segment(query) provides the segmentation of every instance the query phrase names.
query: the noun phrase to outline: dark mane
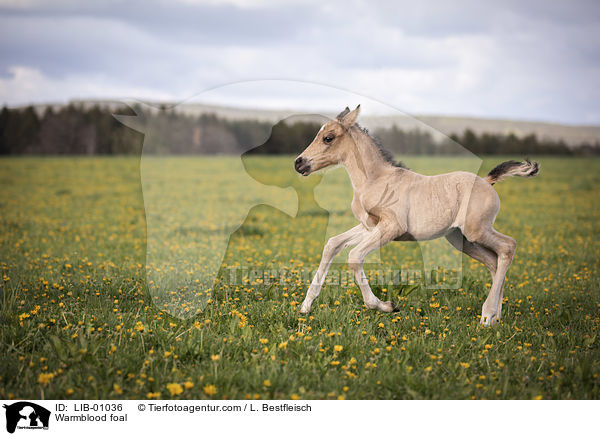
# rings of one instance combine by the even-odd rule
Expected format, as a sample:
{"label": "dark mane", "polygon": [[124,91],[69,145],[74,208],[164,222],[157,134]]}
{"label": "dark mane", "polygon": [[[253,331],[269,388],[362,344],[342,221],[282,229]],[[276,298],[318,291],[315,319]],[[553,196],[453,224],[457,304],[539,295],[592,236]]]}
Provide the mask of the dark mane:
{"label": "dark mane", "polygon": [[384,160],[389,163],[395,167],[407,169],[403,162],[399,161],[396,161],[393,157],[392,153],[388,150],[384,148],[379,139],[375,138],[376,137],[371,136],[367,128],[362,127],[356,123],[355,126],[359,128],[363,133],[369,137],[376,146]]}

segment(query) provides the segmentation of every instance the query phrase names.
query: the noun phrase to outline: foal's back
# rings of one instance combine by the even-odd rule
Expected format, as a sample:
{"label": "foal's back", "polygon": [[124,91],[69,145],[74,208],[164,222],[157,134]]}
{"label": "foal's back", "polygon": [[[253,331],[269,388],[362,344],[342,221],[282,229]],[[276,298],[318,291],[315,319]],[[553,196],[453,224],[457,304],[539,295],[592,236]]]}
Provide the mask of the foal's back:
{"label": "foal's back", "polygon": [[426,240],[433,239],[446,235],[451,229],[456,228],[466,231],[466,220],[474,215],[478,216],[477,222],[484,222],[491,226],[498,212],[500,203],[497,193],[490,184],[480,177],[470,172],[460,171],[428,176],[402,169],[395,178],[395,185],[400,186],[399,195],[404,197],[406,201],[399,200],[397,212],[401,216],[406,215],[406,223],[407,231],[415,240]]}

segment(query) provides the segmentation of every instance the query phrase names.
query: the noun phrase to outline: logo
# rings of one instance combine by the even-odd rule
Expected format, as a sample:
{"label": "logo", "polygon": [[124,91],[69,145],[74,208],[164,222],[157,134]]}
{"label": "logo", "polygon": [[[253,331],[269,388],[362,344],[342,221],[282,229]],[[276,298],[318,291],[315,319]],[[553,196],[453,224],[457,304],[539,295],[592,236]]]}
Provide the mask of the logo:
{"label": "logo", "polygon": [[22,401],[7,405],[2,405],[6,410],[6,428],[9,433],[14,433],[16,429],[48,429],[51,412],[43,407],[31,402]]}

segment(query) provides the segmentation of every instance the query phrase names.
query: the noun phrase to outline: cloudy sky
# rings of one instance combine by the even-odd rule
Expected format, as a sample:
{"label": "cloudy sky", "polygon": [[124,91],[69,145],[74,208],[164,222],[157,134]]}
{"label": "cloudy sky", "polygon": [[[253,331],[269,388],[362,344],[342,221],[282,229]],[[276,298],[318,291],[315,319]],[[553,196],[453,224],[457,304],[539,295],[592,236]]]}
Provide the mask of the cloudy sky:
{"label": "cloudy sky", "polygon": [[[279,2],[268,0],[189,0],[75,1],[0,0],[0,99],[2,104],[15,105],[85,98],[183,100],[208,89],[240,81],[272,79],[297,80],[341,88],[377,99],[412,114],[444,114],[551,121],[579,124],[600,124],[600,1],[404,1],[372,2],[347,0],[342,2],[316,0]],[[319,104],[319,95],[301,95],[291,102],[299,108]],[[260,94],[244,98],[256,107],[278,105],[277,100],[261,101]]]}

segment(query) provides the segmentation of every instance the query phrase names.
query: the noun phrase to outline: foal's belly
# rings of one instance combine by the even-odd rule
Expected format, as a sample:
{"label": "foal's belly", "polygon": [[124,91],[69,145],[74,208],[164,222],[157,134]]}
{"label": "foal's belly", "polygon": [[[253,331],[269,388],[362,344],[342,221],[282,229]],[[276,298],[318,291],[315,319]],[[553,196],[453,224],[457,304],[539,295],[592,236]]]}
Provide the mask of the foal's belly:
{"label": "foal's belly", "polygon": [[420,241],[431,240],[439,238],[446,235],[452,227],[450,224],[445,226],[441,226],[438,228],[417,229],[413,228],[409,230],[406,234],[399,237],[394,240],[401,241]]}

